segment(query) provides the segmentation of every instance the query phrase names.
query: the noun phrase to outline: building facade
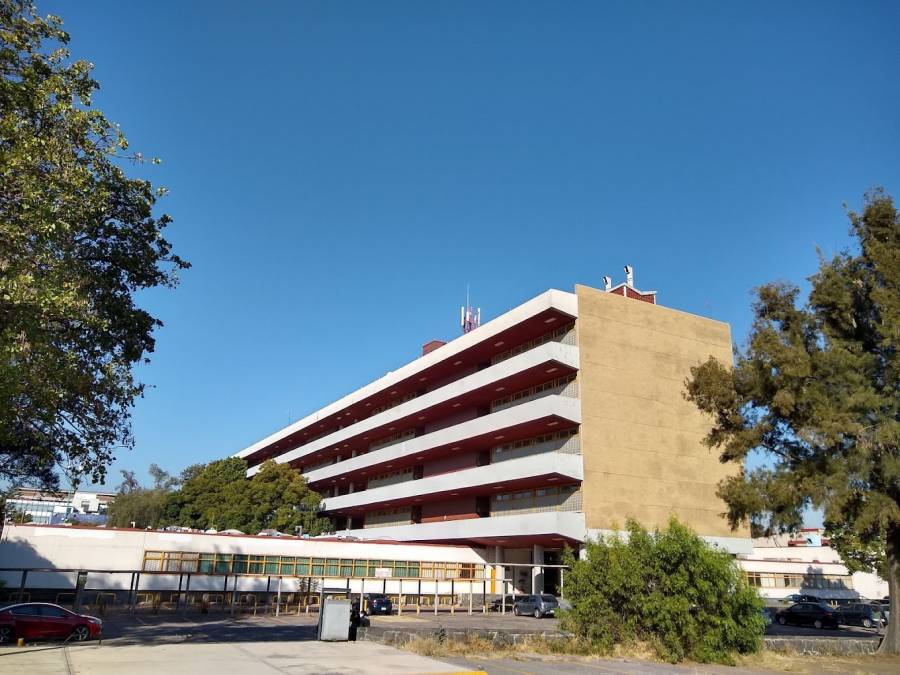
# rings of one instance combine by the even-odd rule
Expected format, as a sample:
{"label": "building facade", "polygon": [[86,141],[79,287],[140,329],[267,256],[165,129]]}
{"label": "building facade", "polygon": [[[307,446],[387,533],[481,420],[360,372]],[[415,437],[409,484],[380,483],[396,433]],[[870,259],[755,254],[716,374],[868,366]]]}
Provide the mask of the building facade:
{"label": "building facade", "polygon": [[35,488],[19,488],[5,503],[5,520],[19,522],[25,521],[37,524],[54,524],[68,522],[73,519],[96,524],[105,523],[108,507],[115,498],[115,493],[109,493],[85,491],[60,491],[56,492],[46,491]]}
{"label": "building facade", "polygon": [[809,528],[796,533],[753,539],[753,550],[748,554],[739,555],[737,561],[751,585],[755,587],[766,601],[778,601],[794,594],[810,594],[829,602],[839,602],[868,599],[880,599],[888,596],[888,583],[875,574],[866,572],[850,572],[821,529]]}
{"label": "building facade", "polygon": [[214,534],[92,527],[9,524],[0,535],[0,558],[4,571],[0,571],[0,602],[22,599],[71,602],[79,571],[87,572],[85,587],[92,602],[100,594],[119,605],[128,601],[128,592],[158,595],[163,601],[188,592],[218,595],[227,602],[232,594],[299,593],[291,602],[308,604],[321,588],[346,589],[355,594],[390,593],[396,605],[476,607],[481,610],[487,597],[500,592],[505,580],[496,577],[496,569],[486,557],[484,550],[463,546],[405,543],[390,541],[353,541],[331,537],[312,538]]}
{"label": "building facade", "polygon": [[[292,465],[324,496],[324,512],[333,519],[336,531],[352,538],[466,544],[492,551],[494,563],[557,563],[563,546],[577,547],[588,537],[622,528],[629,517],[650,528],[664,525],[673,514],[710,541],[734,553],[751,551],[748,531],[731,531],[721,514],[726,508],[716,495],[717,483],[737,468],[723,465],[701,441],[711,424],[682,394],[691,367],[713,356],[730,363],[732,342],[727,324],[659,306],[654,292],[638,291],[629,272],[628,282],[601,290],[578,285],[574,292],[548,291],[445,344],[432,340],[419,358],[237,453],[248,462],[250,476],[268,459]],[[537,586],[556,587],[552,573],[522,567],[516,585],[524,589],[536,583],[524,575],[539,575]]]}

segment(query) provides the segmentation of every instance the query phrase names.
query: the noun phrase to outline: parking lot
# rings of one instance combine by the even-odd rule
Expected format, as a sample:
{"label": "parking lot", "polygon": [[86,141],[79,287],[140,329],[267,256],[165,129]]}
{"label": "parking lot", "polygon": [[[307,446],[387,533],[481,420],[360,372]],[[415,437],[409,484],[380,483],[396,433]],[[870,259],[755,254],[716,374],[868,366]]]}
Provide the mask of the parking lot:
{"label": "parking lot", "polygon": [[[346,643],[323,643],[315,640],[317,614],[268,615],[233,617],[226,615],[124,613],[106,618],[102,642],[67,644],[44,642],[21,648],[13,646],[0,648],[0,673],[32,675],[148,675],[214,672],[218,675],[268,673],[357,673],[440,673],[481,671],[503,675],[507,673],[549,674],[598,672],[659,673],[692,672],[683,668],[639,661],[561,659],[544,657],[505,659],[492,658],[490,654],[474,657],[428,658],[370,641]],[[512,633],[543,632],[552,633],[558,630],[558,620],[507,615],[410,613],[399,616],[378,616],[371,619],[372,629],[409,630],[426,633],[439,630],[504,630]],[[832,639],[853,638],[878,639],[877,631],[855,628],[832,630],[772,625],[767,634],[825,637]],[[733,675],[754,670],[720,669]],[[720,668],[704,667],[702,672],[719,672]]]}
{"label": "parking lot", "polygon": [[416,655],[373,642],[329,643],[315,641],[315,616],[302,615],[289,617],[212,618],[198,621],[176,616],[118,617],[105,622],[103,641],[84,643],[38,643],[22,648],[11,646],[0,648],[0,672],[21,675],[146,675],[193,675],[204,673],[252,675],[274,673],[309,674],[350,673],[362,675],[388,673],[445,673],[466,671],[457,665]]}

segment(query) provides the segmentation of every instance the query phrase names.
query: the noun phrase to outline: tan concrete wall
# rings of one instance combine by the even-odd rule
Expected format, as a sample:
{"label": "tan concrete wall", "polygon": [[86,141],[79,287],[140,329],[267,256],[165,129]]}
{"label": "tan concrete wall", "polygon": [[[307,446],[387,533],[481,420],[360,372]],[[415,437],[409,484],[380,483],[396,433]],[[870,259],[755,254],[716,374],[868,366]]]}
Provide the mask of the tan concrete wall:
{"label": "tan concrete wall", "polygon": [[726,506],[715,494],[718,481],[738,470],[734,464],[720,464],[717,451],[708,448],[701,442],[711,423],[683,396],[684,384],[692,366],[712,356],[731,364],[731,338],[728,324],[577,285],[578,302],[577,337],[580,355],[579,385],[582,404],[581,440],[584,463],[584,506],[587,528],[608,529],[623,526],[627,517],[635,518],[647,528],[664,526],[673,513],[703,536],[750,536],[746,530],[732,531],[723,515]]}

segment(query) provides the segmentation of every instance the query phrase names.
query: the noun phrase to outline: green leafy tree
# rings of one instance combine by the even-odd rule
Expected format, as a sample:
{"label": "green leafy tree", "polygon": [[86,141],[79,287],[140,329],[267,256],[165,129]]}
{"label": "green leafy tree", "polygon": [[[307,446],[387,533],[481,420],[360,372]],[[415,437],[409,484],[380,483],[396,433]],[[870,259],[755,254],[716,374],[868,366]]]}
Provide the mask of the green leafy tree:
{"label": "green leafy tree", "polygon": [[121,469],[120,472],[122,476],[122,482],[118,488],[118,492],[122,494],[131,492],[140,488],[140,485],[136,478],[134,471]]}
{"label": "green leafy tree", "polygon": [[185,479],[180,489],[169,496],[168,512],[172,522],[187,527],[202,529],[227,529],[221,526],[223,512],[230,507],[227,500],[234,498],[235,493],[240,493],[248,481],[246,477],[246,463],[242,459],[234,457],[211,462],[205,466],[195,465],[187,468],[182,474]]}
{"label": "green leafy tree", "polygon": [[304,533],[316,535],[329,528],[329,521],[319,516],[321,497],[310,489],[302,475],[287,465],[271,461],[264,463],[252,478],[246,478],[247,465],[243,459],[233,457],[211,462],[200,469],[193,467],[186,469],[190,476],[177,491],[169,494],[167,512],[170,523],[198,529],[235,529],[248,533],[255,533],[265,529],[274,529],[291,535],[300,527]]}
{"label": "green leafy tree", "polygon": [[154,350],[153,329],[162,324],[133,301],[137,290],[177,284],[177,271],[188,267],[162,235],[171,218],[152,214],[161,192],[144,179],[128,176],[122,166],[144,161],[140,153],[129,153],[125,135],[92,105],[91,97],[100,85],[91,76],[92,64],[71,58],[65,46],[69,39],[58,17],[41,18],[26,0],[0,0],[0,479],[58,487],[58,468],[74,482],[85,475],[100,484],[117,448],[133,446],[130,424],[131,407],[144,388],[133,378],[132,367]]}
{"label": "green leafy tree", "polygon": [[572,570],[566,573],[565,597],[573,606],[562,614],[562,626],[595,649],[608,653],[614,645],[640,641],[652,645],[663,659],[676,662],[687,658],[703,662],[733,663],[733,653],[748,653],[758,650],[765,625],[761,612],[762,602],[728,553],[714,549],[687,527],[673,518],[665,530],[650,533],[634,521],[627,522],[625,537],[615,534],[585,543],[584,558],[576,559],[569,551],[565,557]]}
{"label": "green leafy tree", "polygon": [[114,527],[160,528],[170,524],[167,509],[170,492],[163,488],[148,489],[139,487],[126,493],[119,493],[108,509],[107,526]]}
{"label": "green leafy tree", "polygon": [[304,533],[315,535],[330,528],[329,521],[319,515],[321,497],[310,489],[302,475],[287,464],[280,464],[270,460],[264,463],[252,479],[232,482],[225,491],[221,512],[217,515],[218,529],[234,528],[251,534],[269,528],[290,534],[300,527]]}
{"label": "green leafy tree", "polygon": [[179,484],[179,480],[173,477],[155,463],[151,463],[148,470],[153,482],[153,488],[143,488],[135,477],[135,471],[120,470],[124,480],[120,485],[115,499],[108,509],[107,524],[112,527],[160,528],[174,523],[169,510],[169,504],[175,487]]}
{"label": "green leafy tree", "polygon": [[741,462],[755,450],[770,461],[761,467],[723,481],[718,492],[728,505],[728,516],[733,525],[749,520],[758,528],[768,531],[791,531],[801,526],[803,511],[810,506],[823,510],[825,527],[842,556],[855,568],[881,569],[890,587],[891,615],[881,650],[900,653],[900,355],[900,221],[892,199],[879,188],[866,195],[863,213],[849,212],[855,247],[829,259],[821,259],[818,272],[810,278],[811,290],[807,303],[798,307],[799,288],[782,282],[759,287],[753,308],[754,320],[745,350],[737,352],[734,366],[711,360],[695,368],[687,385],[687,397],[712,416],[715,425],[706,439],[708,446],[721,449],[721,460]]}
{"label": "green leafy tree", "polygon": [[155,463],[151,463],[148,468],[148,472],[153,480],[155,489],[170,489],[174,488],[180,484],[180,480],[178,478],[174,477]]}

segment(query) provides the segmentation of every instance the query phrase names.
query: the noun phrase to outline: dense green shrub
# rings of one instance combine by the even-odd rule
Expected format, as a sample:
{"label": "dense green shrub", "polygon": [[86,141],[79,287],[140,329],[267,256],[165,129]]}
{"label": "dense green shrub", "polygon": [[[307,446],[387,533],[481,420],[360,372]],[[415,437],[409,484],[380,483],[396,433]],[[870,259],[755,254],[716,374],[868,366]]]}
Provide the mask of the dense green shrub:
{"label": "dense green shrub", "polygon": [[762,603],[755,589],[751,588],[729,554],[714,549],[687,527],[673,518],[667,529],[651,533],[630,520],[623,535],[610,535],[586,543],[583,558],[577,559],[569,552],[567,562],[573,569],[566,573],[564,593],[573,608],[562,613],[562,626],[600,651],[607,652],[616,644],[640,641],[651,644],[663,659],[674,662],[687,658],[703,662],[732,662],[734,652],[746,653],[758,650],[765,626],[761,611]]}

